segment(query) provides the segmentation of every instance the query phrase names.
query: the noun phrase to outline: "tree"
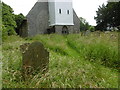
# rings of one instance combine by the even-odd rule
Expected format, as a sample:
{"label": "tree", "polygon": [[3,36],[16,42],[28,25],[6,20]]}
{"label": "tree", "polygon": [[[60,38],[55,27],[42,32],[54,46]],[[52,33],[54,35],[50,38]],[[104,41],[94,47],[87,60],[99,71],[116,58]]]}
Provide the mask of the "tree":
{"label": "tree", "polygon": [[94,26],[90,25],[89,24],[84,18],[80,17],[80,30],[82,31],[91,30],[89,31],[94,31]]}
{"label": "tree", "polygon": [[109,18],[111,19],[109,21],[111,22],[108,23],[110,27],[117,27],[120,31],[120,2],[109,2],[107,5],[109,15],[110,14]]}
{"label": "tree", "polygon": [[24,18],[25,18],[23,14],[21,13],[17,15],[16,16],[13,12],[13,9],[8,5],[3,2],[2,3],[2,26],[1,24],[2,28],[2,35],[3,41],[6,37],[7,36],[12,35],[16,35],[16,33],[20,34],[19,33],[20,26]]}
{"label": "tree", "polygon": [[13,9],[9,6],[2,2],[2,22],[4,26],[3,30],[8,34],[6,35],[13,35],[17,34],[15,33],[15,29],[17,26],[15,21],[15,17],[13,13]]}
{"label": "tree", "polygon": [[106,30],[108,29],[106,28],[110,28],[113,27],[113,28],[117,27],[119,30],[120,20],[120,2],[108,2],[108,3],[105,7],[104,3],[101,7],[100,5],[97,12],[96,10],[97,16],[98,17],[95,17],[96,22],[97,24],[96,29],[99,30],[103,30],[101,31]]}
{"label": "tree", "polygon": [[83,31],[90,29],[89,28],[89,24],[84,18],[80,17],[80,30]]}

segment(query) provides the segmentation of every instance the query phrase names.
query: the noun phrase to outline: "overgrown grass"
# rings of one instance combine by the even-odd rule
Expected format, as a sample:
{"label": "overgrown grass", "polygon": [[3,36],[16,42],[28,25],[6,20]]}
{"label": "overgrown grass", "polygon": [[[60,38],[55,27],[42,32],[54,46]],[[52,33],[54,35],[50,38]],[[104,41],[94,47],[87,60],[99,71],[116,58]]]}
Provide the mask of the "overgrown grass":
{"label": "overgrown grass", "polygon": [[[104,34],[103,33],[101,37],[98,37],[93,34],[89,36],[82,36],[79,34],[75,34],[67,35],[67,36],[52,34],[54,35],[38,35],[34,37],[28,38],[23,39],[17,36],[12,36],[6,39],[3,43],[3,60],[2,58],[3,66],[3,87],[6,88],[58,88],[79,88],[77,87],[84,88],[117,88],[118,86],[118,72],[116,68],[118,67],[118,62],[119,62],[117,58],[118,56],[118,46],[117,37],[111,39],[109,34]],[[20,51],[19,48],[20,45],[27,42],[32,42],[35,41],[39,41],[43,43],[45,47],[50,53],[49,71],[44,75],[42,75],[39,73],[31,78],[25,81],[22,80],[21,74],[22,56]],[[116,34],[115,32],[114,35]]]}
{"label": "overgrown grass", "polygon": [[78,36],[80,35],[69,35],[68,38],[68,45],[70,46],[80,54],[80,56],[83,56],[85,60],[88,60],[94,62],[98,62],[105,66],[118,69],[120,61],[118,59],[118,38],[117,36],[111,39],[109,35],[108,36],[106,35],[105,37],[105,34],[101,34],[101,37],[92,36],[80,37]]}

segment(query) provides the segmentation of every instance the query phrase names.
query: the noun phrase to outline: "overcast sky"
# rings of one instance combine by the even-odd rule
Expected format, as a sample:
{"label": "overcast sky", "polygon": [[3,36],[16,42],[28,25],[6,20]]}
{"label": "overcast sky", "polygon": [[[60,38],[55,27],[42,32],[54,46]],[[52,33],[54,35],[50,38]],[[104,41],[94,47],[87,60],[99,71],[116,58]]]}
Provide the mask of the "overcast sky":
{"label": "overcast sky", "polygon": [[[73,2],[73,7],[76,12],[78,16],[78,17],[82,17],[86,19],[89,23],[89,24],[94,25],[96,25],[96,23],[94,19],[94,16],[96,16],[96,12],[100,4],[101,6],[104,2],[105,5],[107,2],[107,0],[72,0]],[[29,14],[28,13],[34,5],[38,0],[1,0],[4,2],[9,5],[13,8],[15,14],[23,13],[25,15]]]}

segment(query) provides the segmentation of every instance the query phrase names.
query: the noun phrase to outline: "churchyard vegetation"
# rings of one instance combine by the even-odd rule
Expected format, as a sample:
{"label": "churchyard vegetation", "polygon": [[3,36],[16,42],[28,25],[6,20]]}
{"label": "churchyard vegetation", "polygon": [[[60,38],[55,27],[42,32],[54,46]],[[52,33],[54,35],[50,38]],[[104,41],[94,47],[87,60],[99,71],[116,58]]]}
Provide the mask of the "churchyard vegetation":
{"label": "churchyard vegetation", "polygon": [[23,14],[21,14],[21,13],[17,15],[15,14],[14,13],[13,9],[8,5],[3,2],[1,3],[0,1],[0,5],[2,6],[2,36],[3,40],[6,39],[7,36],[13,35],[17,35],[18,33],[18,31],[22,22],[25,18]]}
{"label": "churchyard vegetation", "polygon": [[[119,74],[118,67],[119,69],[118,62],[119,64],[118,57],[118,33],[114,32],[108,34],[102,33],[101,32],[101,36],[97,36],[94,32],[89,35],[85,36],[82,36],[79,34],[61,35],[52,34],[50,35],[38,35],[34,37],[25,38],[21,38],[18,36],[8,36],[2,45],[2,55],[3,53],[2,60],[3,65],[2,72],[2,77],[3,87],[6,88],[78,88],[76,87],[85,88],[117,88],[118,86],[118,72]],[[46,49],[50,52],[49,65],[49,71],[45,74],[38,73],[25,81],[22,78],[21,73],[22,59],[22,55],[20,51],[20,44],[35,42],[33,41],[37,41],[42,42]],[[115,36],[111,38],[111,34]]]}
{"label": "churchyard vegetation", "polygon": [[95,28],[97,29],[95,30],[102,30],[100,31],[109,30],[120,30],[120,1],[118,2],[111,2],[111,0],[108,0],[108,1],[107,5],[103,4],[102,6],[99,6],[98,10],[96,12],[97,16],[95,18],[97,24]]}
{"label": "churchyard vegetation", "polygon": [[[119,64],[120,62],[118,56],[118,36],[119,32],[106,32],[108,33],[100,32],[92,32],[95,31],[94,26],[90,26],[86,21],[85,19],[81,18],[81,24],[80,22],[81,28],[81,30],[88,30],[92,31],[87,34],[83,35],[80,34],[82,33],[77,34],[61,35],[53,34],[37,35],[33,37],[29,37],[23,38],[17,35],[21,24],[25,17],[22,14],[16,15],[13,13],[13,9],[9,6],[4,3],[2,3],[2,35],[2,45],[0,42],[0,50],[2,53],[2,55],[0,51],[0,66],[2,65],[2,69],[1,66],[0,69],[2,71],[2,75],[0,71],[0,76],[2,76],[2,87],[5,88],[118,88],[118,74],[120,73],[119,69]],[[35,41],[43,42],[42,43],[49,52],[50,53],[49,64],[49,68],[48,72],[44,74],[38,73],[25,80],[23,80],[23,78],[21,74],[22,60],[22,54],[20,51],[20,45],[24,44],[25,43],[31,43]],[[95,17],[97,18],[95,19],[99,21],[99,17]],[[101,27],[100,23],[97,24]],[[102,32],[105,29],[101,29]]]}

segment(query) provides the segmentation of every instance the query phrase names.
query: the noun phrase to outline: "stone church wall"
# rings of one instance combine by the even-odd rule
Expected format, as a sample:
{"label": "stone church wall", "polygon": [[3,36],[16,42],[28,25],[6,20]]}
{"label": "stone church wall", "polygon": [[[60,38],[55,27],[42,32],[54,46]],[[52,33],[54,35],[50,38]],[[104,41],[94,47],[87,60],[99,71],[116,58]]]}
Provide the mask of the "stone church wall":
{"label": "stone church wall", "polygon": [[[49,26],[49,15],[48,2],[37,2],[34,6],[30,11],[26,17],[26,22],[23,22],[20,32],[20,36],[25,37],[30,36],[34,36],[38,34],[48,34],[53,33],[62,34],[63,26],[59,25],[51,26]],[[69,35],[71,33],[79,33],[80,31],[80,23],[79,19],[76,14],[74,10],[73,11],[73,16],[74,26],[70,26],[68,25],[66,26],[68,30]]]}

